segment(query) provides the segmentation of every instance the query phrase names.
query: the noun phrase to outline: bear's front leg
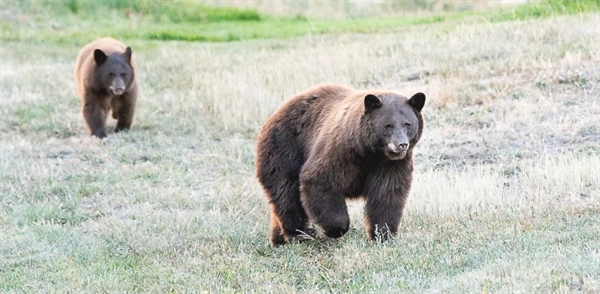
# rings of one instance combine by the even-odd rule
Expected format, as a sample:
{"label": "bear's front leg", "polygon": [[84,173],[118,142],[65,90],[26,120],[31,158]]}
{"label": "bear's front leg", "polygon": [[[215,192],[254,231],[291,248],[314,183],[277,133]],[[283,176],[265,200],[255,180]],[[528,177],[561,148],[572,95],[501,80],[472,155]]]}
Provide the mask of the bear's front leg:
{"label": "bear's front leg", "polygon": [[117,123],[115,128],[115,132],[119,132],[125,130],[129,130],[132,124],[133,119],[135,111],[136,98],[131,96],[136,94],[126,93],[123,96],[117,97],[113,99],[112,104],[113,118],[117,119]]}
{"label": "bear's front leg", "polygon": [[381,241],[386,241],[396,236],[398,229],[400,220],[402,216],[405,202],[405,197],[397,197],[400,195],[374,195],[368,197],[365,205],[366,227],[368,235],[371,240],[375,240],[379,237]]}
{"label": "bear's front leg", "polygon": [[396,236],[407,198],[411,187],[412,175],[412,161],[408,160],[400,161],[389,161],[372,170],[366,180],[363,192],[363,195],[366,199],[364,210],[365,214],[365,223],[368,235],[372,241],[378,238],[382,241],[388,240]]}
{"label": "bear's front leg", "polygon": [[333,238],[338,238],[343,236],[349,230],[350,224],[350,220],[345,199],[342,193],[333,191],[324,185],[310,181],[303,181],[300,188],[302,204],[311,220],[322,228],[327,236]]}
{"label": "bear's front leg", "polygon": [[82,112],[85,120],[88,126],[89,131],[90,135],[96,136],[101,139],[107,136],[106,129],[107,111],[103,106],[101,101],[97,101],[95,97],[91,96],[87,97],[84,103]]}

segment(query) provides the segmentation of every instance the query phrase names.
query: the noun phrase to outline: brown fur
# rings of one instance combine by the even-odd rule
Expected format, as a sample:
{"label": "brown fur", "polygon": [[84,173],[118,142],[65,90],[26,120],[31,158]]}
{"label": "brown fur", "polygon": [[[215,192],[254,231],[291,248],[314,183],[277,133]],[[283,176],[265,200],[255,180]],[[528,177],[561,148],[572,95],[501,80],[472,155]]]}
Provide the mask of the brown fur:
{"label": "brown fur", "polygon": [[[263,187],[271,208],[271,245],[280,245],[291,241],[307,239],[305,233],[312,234],[309,220],[320,226],[328,237],[340,237],[348,231],[350,222],[346,204],[346,198],[365,198],[366,230],[371,240],[380,237],[384,241],[397,233],[399,223],[412,180],[412,149],[419,139],[423,129],[423,120],[420,113],[426,98],[420,92],[409,99],[390,91],[358,91],[344,86],[328,84],[308,89],[287,101],[265,124],[258,137],[256,164],[258,178]],[[401,145],[403,149],[399,152],[396,147]]]}
{"label": "brown fur", "polygon": [[[77,55],[75,71],[75,79],[82,106],[82,112],[90,134],[100,138],[106,137],[106,123],[108,114],[112,109],[112,117],[117,120],[115,131],[130,129],[133,119],[136,105],[138,89],[137,78],[135,74],[135,63],[131,54],[131,49],[120,42],[111,38],[100,38],[83,47]],[[95,54],[98,49],[105,54],[104,62],[99,63]],[[115,92],[114,87],[120,88]],[[125,89],[122,93],[118,91]]]}

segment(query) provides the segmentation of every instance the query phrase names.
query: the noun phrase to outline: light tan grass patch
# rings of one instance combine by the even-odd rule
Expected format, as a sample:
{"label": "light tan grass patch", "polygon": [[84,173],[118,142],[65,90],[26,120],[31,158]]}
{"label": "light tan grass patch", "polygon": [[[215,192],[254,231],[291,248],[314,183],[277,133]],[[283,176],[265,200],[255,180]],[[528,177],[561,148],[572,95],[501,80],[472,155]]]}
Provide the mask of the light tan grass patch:
{"label": "light tan grass patch", "polygon": [[597,206],[600,200],[600,157],[596,156],[589,157],[569,155],[554,157],[546,157],[536,161],[515,162],[502,165],[467,167],[460,171],[438,170],[429,170],[415,173],[414,188],[407,207],[410,214],[417,214],[435,215],[442,217],[450,215],[463,215],[476,212],[489,212],[507,209],[548,208],[574,207],[590,205]]}

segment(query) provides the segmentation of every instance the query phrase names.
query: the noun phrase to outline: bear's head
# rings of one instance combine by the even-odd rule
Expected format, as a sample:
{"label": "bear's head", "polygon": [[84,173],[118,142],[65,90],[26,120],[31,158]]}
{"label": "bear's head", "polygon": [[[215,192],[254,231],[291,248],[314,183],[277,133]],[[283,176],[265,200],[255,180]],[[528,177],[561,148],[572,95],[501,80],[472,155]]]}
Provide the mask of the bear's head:
{"label": "bear's head", "polygon": [[132,51],[130,47],[127,47],[126,51],[121,54],[116,53],[107,56],[102,50],[98,49],[94,50],[94,60],[97,66],[95,74],[97,83],[99,82],[102,89],[114,95],[121,95],[126,91],[128,86],[130,86],[134,79],[134,71],[131,63]]}
{"label": "bear's head", "polygon": [[384,92],[375,94],[367,94],[364,98],[364,113],[362,119],[363,128],[366,128],[368,144],[375,153],[381,153],[390,160],[399,160],[403,159],[419,140],[423,130],[423,120],[421,115],[421,111],[425,103],[426,97],[423,93],[417,93],[409,99],[391,92]]}

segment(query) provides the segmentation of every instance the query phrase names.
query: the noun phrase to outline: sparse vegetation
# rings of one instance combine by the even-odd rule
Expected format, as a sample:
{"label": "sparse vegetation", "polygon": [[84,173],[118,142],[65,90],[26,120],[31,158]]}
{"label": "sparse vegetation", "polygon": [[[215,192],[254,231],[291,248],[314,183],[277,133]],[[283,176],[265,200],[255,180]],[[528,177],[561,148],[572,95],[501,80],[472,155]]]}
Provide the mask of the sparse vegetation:
{"label": "sparse vegetation", "polygon": [[[600,23],[597,1],[547,1],[506,9],[511,13],[493,21],[502,11],[433,13],[398,20],[379,18],[324,20],[280,18],[251,9],[260,19],[248,21],[178,21],[165,16],[151,21],[140,8],[131,8],[134,18],[126,15],[127,6],[108,7],[103,17],[91,16],[83,2],[73,1],[79,8],[51,8],[42,1],[2,2],[0,28],[0,292],[86,293],[91,292],[272,292],[397,293],[402,292],[499,293],[598,292],[600,288],[600,139],[600,36],[594,23]],[[369,244],[362,226],[361,203],[351,203],[352,231],[340,240],[322,239],[275,249],[268,246],[268,207],[254,175],[254,138],[263,122],[284,100],[301,90],[321,82],[338,82],[360,88],[391,88],[407,93],[421,91],[427,94],[425,135],[415,151],[415,182],[397,240],[382,244]],[[110,135],[105,141],[87,137],[73,80],[73,67],[79,46],[107,33],[132,45],[140,70],[142,90],[132,131]],[[514,17],[520,9],[545,6],[549,2],[578,8]],[[207,41],[238,40],[234,42],[200,42],[160,41],[189,38],[204,35]],[[163,30],[181,37],[150,37]],[[433,20],[418,24],[419,16]]]}

